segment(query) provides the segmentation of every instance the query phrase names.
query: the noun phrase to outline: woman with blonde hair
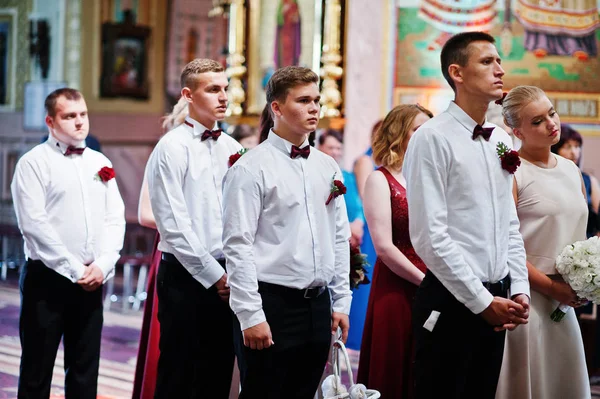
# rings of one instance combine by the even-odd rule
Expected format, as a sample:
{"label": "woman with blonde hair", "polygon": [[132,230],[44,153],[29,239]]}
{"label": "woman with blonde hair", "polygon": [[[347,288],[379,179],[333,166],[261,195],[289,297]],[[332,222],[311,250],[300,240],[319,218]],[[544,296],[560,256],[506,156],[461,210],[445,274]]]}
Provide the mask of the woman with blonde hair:
{"label": "woman with blonde hair", "polygon": [[412,378],[413,336],[411,322],[412,299],[424,276],[426,267],[413,249],[408,232],[408,209],[405,186],[406,182],[402,173],[402,164],[408,143],[413,133],[433,116],[431,112],[417,104],[396,106],[386,117],[373,137],[373,159],[380,167],[368,177],[365,188],[364,209],[377,255],[373,276],[361,348],[357,382],[363,383],[370,388],[379,390],[383,398],[412,398]]}
{"label": "woman with blonde hair", "polygon": [[[160,332],[157,315],[158,309],[158,302],[155,289],[156,275],[161,258],[161,253],[157,248],[159,237],[157,232],[155,240],[151,264],[148,273],[147,298],[144,307],[144,314],[137,359],[133,393],[132,399],[153,399],[156,383],[157,369],[159,354],[158,348]],[[146,174],[144,173],[138,208],[138,220],[140,225],[156,230],[156,222],[151,208]],[[182,124],[189,112],[187,102],[183,95],[176,104],[171,112],[162,118],[162,128],[165,133]]]}
{"label": "woman with blonde hair", "polygon": [[557,143],[562,135],[559,116],[547,96],[541,89],[531,86],[518,86],[510,91],[503,102],[503,114],[505,122],[522,142],[519,152],[521,164],[514,174],[513,193],[526,253],[528,274],[531,290],[531,305],[528,322],[515,330],[507,333],[502,369],[496,395],[498,399],[566,398],[581,399],[591,397],[581,333],[574,310],[570,308],[560,322],[553,321],[550,316],[560,303],[576,307],[580,306],[582,302],[568,284],[564,282],[555,267],[555,259],[565,246],[586,239],[587,204],[580,170],[574,162],[551,152],[551,146]]}

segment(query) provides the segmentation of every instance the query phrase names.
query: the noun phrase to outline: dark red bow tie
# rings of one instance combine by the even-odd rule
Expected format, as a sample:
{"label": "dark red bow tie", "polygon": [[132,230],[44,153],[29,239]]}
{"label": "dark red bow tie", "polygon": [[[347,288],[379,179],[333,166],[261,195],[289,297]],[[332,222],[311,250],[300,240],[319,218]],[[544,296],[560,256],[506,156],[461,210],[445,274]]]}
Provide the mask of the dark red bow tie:
{"label": "dark red bow tie", "polygon": [[206,131],[202,134],[201,139],[203,141],[208,139],[211,138],[216,141],[220,136],[222,132],[222,130],[218,129],[213,131],[209,130],[204,130]]}
{"label": "dark red bow tie", "polygon": [[297,147],[299,146],[292,145],[290,156],[293,160],[294,159],[298,157],[308,158],[310,154],[310,146],[308,145],[303,148]]}
{"label": "dark red bow tie", "polygon": [[74,154],[79,155],[83,154],[84,151],[86,147],[78,148],[79,147],[69,146],[64,154],[64,156],[66,156]]}
{"label": "dark red bow tie", "polygon": [[480,125],[476,125],[473,132],[472,139],[475,140],[478,136],[482,136],[488,142],[490,138],[494,129],[493,127],[491,128],[484,128]]}

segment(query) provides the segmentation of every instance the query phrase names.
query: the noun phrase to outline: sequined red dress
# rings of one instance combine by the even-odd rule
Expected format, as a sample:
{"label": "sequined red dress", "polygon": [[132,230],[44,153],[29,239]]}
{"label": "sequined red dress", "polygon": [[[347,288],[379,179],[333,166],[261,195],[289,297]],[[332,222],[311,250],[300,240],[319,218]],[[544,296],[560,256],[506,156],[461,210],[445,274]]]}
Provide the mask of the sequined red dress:
{"label": "sequined red dress", "polygon": [[[412,397],[412,364],[414,343],[411,323],[413,298],[418,287],[403,279],[389,269],[378,257],[374,269],[361,348],[357,380],[371,389],[377,389],[383,398],[400,398],[404,399]],[[384,167],[376,169],[383,173],[388,182],[391,194],[392,220],[392,234],[394,245],[417,267],[425,273],[426,267],[414,250],[410,240],[408,226],[408,208],[405,189]]]}

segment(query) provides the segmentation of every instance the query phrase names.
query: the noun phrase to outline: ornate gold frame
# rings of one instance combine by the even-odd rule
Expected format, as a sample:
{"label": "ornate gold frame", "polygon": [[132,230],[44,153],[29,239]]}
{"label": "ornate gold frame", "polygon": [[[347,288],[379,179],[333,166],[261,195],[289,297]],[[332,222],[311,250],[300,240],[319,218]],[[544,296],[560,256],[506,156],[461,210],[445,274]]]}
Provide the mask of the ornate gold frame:
{"label": "ornate gold frame", "polygon": [[[261,0],[247,0],[247,10],[243,0],[231,0],[230,10],[228,67],[227,72],[230,77],[230,97],[229,116],[244,116],[259,115],[265,103],[258,102],[258,92],[261,88],[262,73],[260,63],[260,41],[255,39],[259,37],[261,9]],[[343,76],[344,70],[340,65],[343,61],[342,46],[342,6],[345,0],[314,0],[315,26],[313,42],[312,69],[322,76],[322,116],[331,118],[340,116],[343,97],[338,83]],[[245,100],[245,111],[241,108]],[[243,84],[244,79],[246,84],[246,91]],[[325,21],[321,27],[321,20]],[[244,17],[247,11],[248,18]],[[243,48],[246,42],[248,47]],[[248,25],[246,29],[246,20]]]}

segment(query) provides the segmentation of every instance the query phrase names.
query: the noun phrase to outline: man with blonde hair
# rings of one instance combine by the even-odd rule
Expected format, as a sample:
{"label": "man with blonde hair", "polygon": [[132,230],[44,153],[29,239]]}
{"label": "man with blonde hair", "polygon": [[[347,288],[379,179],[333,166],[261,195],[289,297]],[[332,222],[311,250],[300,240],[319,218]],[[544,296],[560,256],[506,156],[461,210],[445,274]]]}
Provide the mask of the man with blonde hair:
{"label": "man with blonde hair", "polygon": [[234,360],[232,315],[228,305],[229,292],[223,252],[221,211],[222,195],[221,183],[228,166],[229,157],[242,148],[237,142],[217,128],[217,121],[224,119],[227,106],[227,93],[228,81],[222,66],[214,60],[196,59],[186,65],[181,75],[182,96],[188,103],[189,115],[182,124],[169,132],[158,142],[148,161],[147,174],[151,206],[160,236],[158,248],[163,253],[157,276],[157,291],[159,302],[158,316],[160,324],[160,354],[155,398],[228,398]]}

